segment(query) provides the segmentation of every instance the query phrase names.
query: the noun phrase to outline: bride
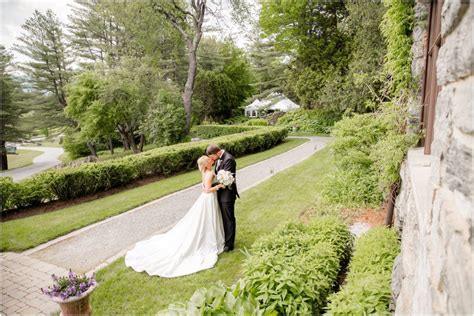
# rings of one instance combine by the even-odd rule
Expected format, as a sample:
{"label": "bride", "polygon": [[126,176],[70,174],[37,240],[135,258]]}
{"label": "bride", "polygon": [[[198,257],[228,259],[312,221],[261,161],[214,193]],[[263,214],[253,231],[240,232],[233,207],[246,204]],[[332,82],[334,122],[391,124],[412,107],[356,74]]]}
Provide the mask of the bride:
{"label": "bride", "polygon": [[221,214],[217,199],[217,190],[224,187],[222,184],[212,187],[215,175],[212,171],[213,160],[206,156],[202,156],[197,161],[198,167],[202,174],[202,182],[203,192],[185,216],[168,232],[137,243],[132,251],[127,252],[124,263],[138,272],[146,271],[150,275],[156,275],[169,278],[191,274],[206,269],[212,268],[217,261],[218,256],[224,249],[224,233]]}

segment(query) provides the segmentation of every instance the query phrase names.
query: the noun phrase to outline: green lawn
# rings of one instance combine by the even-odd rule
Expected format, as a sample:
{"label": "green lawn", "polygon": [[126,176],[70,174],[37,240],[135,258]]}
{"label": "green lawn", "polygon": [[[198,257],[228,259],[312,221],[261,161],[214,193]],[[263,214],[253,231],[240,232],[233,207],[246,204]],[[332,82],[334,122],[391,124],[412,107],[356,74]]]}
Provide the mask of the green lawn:
{"label": "green lawn", "polygon": [[187,300],[197,288],[208,286],[221,279],[228,286],[235,282],[241,275],[241,265],[246,255],[239,251],[250,247],[257,238],[274,230],[288,220],[299,218],[306,211],[319,204],[321,183],[325,175],[331,171],[332,162],[328,150],[324,149],[296,166],[277,174],[268,180],[242,194],[236,205],[237,230],[236,239],[236,250],[220,255],[219,260],[215,268],[184,277],[166,279],[155,276],[151,277],[144,273],[138,273],[125,266],[123,258],[116,261],[96,274],[100,285],[92,295],[92,304],[94,312],[99,315],[107,314],[114,315],[126,315],[141,314],[152,315],[165,308],[171,303]]}
{"label": "green lawn", "polygon": [[9,170],[24,167],[32,164],[34,158],[42,154],[42,152],[41,151],[31,150],[27,150],[19,149],[18,151],[17,149],[17,154],[8,154],[7,157],[8,164]]}
{"label": "green lawn", "polygon": [[[2,231],[1,246],[1,251],[20,251],[28,249],[78,229],[112,216],[119,214],[156,199],[199,183],[201,175],[197,170],[178,175],[102,198],[48,213],[6,222],[0,224],[0,231]],[[266,151],[242,157],[237,159],[238,169],[269,158],[289,150],[307,141],[307,139],[287,139],[281,144]]]}

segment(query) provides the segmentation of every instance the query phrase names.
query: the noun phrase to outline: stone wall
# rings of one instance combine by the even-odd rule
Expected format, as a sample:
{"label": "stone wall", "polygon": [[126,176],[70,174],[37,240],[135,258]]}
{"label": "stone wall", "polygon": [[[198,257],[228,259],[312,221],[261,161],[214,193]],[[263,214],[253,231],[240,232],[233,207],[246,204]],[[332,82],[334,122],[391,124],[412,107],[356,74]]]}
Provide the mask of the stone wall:
{"label": "stone wall", "polygon": [[402,240],[402,250],[394,268],[393,289],[396,314],[434,313],[447,314],[474,314],[473,277],[473,243],[474,181],[473,168],[474,134],[474,29],[474,2],[463,0],[445,0],[442,12],[442,36],[444,41],[439,53],[437,64],[438,83],[441,87],[436,106],[436,114],[431,156],[423,155],[422,149],[411,149],[402,169],[402,189],[397,201],[395,224],[401,232]]}

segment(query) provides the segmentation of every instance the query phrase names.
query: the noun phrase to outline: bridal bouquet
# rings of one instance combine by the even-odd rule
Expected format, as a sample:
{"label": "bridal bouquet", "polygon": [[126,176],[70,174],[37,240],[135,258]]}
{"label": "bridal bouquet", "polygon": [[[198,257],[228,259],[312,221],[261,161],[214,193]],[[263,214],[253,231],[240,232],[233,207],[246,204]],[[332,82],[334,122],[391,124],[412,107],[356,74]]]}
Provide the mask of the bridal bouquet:
{"label": "bridal bouquet", "polygon": [[231,185],[234,181],[234,178],[231,172],[229,171],[224,170],[220,170],[217,174],[217,179],[218,183],[222,184],[227,187]]}

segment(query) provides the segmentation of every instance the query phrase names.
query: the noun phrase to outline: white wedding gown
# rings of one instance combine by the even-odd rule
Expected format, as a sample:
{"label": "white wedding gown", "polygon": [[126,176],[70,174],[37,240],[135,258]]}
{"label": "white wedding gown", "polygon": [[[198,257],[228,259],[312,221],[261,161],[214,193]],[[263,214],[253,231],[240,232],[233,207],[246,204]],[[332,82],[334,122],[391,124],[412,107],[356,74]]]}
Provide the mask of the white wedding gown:
{"label": "white wedding gown", "polygon": [[125,255],[125,264],[138,272],[146,271],[150,275],[156,275],[169,278],[187,275],[206,269],[212,268],[215,264],[224,247],[224,233],[221,213],[218,205],[216,193],[202,193],[188,212],[171,230],[163,234],[156,235],[149,239],[137,243],[134,248]]}

